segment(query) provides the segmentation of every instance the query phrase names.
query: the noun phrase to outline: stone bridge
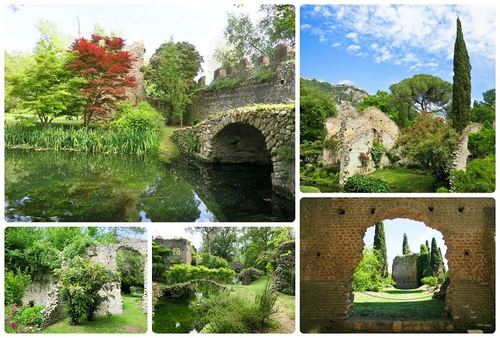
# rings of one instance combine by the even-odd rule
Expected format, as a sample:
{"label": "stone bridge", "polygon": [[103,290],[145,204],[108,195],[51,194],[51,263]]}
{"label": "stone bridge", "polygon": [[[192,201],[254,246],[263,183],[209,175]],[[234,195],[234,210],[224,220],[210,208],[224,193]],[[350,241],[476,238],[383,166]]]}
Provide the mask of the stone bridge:
{"label": "stone bridge", "polygon": [[172,139],[182,152],[202,161],[212,163],[242,163],[261,165],[270,165],[272,169],[272,182],[274,190],[281,195],[290,198],[294,197],[294,184],[295,170],[294,166],[295,148],[294,144],[295,134],[295,108],[293,104],[258,105],[230,110],[217,114],[192,127],[178,129],[172,134]]}
{"label": "stone bridge", "polygon": [[[339,198],[306,198],[301,200],[300,252],[301,304],[301,332],[348,332],[356,329],[352,322],[351,311],[353,304],[352,279],[353,271],[361,259],[364,245],[363,238],[367,229],[379,221],[398,218],[407,218],[423,222],[429,227],[441,232],[447,247],[446,257],[449,269],[450,283],[445,300],[447,311],[451,325],[437,326],[443,331],[453,331],[464,332],[470,329],[477,329],[492,333],[495,327],[495,201],[491,198]],[[420,325],[411,325],[403,331],[424,332],[424,327]],[[395,332],[401,332],[401,322],[393,321],[388,324]],[[377,326],[372,326],[369,331],[377,331]],[[365,327],[358,327],[360,332],[368,329]]]}

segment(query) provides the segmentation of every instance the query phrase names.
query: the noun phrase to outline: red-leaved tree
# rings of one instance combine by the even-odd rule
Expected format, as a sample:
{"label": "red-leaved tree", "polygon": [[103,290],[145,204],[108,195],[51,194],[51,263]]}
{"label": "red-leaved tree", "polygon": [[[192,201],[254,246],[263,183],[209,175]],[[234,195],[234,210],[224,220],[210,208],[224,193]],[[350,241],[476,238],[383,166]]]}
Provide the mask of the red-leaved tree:
{"label": "red-leaved tree", "polygon": [[136,86],[135,78],[128,74],[132,66],[132,58],[129,53],[123,50],[124,44],[124,39],[117,37],[110,37],[93,34],[90,40],[83,38],[76,39],[73,43],[71,49],[75,54],[75,59],[69,63],[68,67],[76,71],[78,75],[86,80],[86,83],[81,90],[81,93],[88,99],[83,113],[84,125],[88,126],[91,121],[108,121],[112,114],[118,101],[126,99],[127,95],[127,88],[132,88]]}

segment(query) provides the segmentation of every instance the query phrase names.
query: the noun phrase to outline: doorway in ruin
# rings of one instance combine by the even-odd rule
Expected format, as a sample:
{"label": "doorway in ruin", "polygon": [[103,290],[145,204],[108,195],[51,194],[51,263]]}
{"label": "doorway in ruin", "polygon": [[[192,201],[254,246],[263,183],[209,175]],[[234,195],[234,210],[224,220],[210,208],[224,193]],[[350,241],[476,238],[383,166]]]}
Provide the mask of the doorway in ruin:
{"label": "doorway in ruin", "polygon": [[121,247],[117,250],[116,257],[116,268],[120,275],[120,290],[122,294],[140,298],[144,293],[144,271],[146,263],[146,257],[136,250],[126,247]]}
{"label": "doorway in ruin", "polygon": [[356,321],[360,320],[415,321],[446,320],[448,316],[446,309],[446,296],[449,283],[448,270],[448,263],[446,259],[447,248],[443,236],[440,232],[425,225],[425,223],[404,218],[396,218],[382,220],[367,228],[363,238],[364,245],[362,256],[353,272],[351,296],[352,302],[348,319]]}

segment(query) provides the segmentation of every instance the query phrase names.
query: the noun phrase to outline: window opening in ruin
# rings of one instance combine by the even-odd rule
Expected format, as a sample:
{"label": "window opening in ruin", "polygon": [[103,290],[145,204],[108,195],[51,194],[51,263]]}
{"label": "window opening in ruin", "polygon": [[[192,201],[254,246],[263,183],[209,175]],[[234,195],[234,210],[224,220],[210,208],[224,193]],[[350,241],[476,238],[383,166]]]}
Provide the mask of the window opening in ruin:
{"label": "window opening in ruin", "polygon": [[379,222],[367,229],[364,238],[363,255],[353,272],[352,287],[352,298],[353,302],[350,313],[351,319],[392,320],[437,320],[446,318],[445,301],[447,286],[449,282],[447,261],[445,257],[447,250],[442,234],[420,222],[408,219],[398,218]]}
{"label": "window opening in ruin", "polygon": [[122,294],[125,294],[138,297],[139,299],[143,296],[144,290],[144,269],[146,262],[146,258],[140,253],[135,250],[124,247],[118,249],[116,255],[116,266],[120,279],[120,290]]}

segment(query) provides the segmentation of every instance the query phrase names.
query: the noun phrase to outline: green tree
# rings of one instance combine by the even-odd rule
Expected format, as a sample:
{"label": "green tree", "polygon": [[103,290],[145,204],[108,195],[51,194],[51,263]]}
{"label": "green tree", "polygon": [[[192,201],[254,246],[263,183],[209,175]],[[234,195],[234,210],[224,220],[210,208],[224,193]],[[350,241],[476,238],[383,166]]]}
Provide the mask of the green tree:
{"label": "green tree", "polygon": [[468,163],[465,171],[453,170],[451,172],[451,180],[454,192],[495,192],[495,155],[490,155],[483,159],[475,159]]}
{"label": "green tree", "polygon": [[425,277],[432,276],[432,271],[430,263],[430,256],[431,258],[430,252],[428,248],[425,244],[422,244],[420,248],[420,252],[417,256],[417,277],[418,281],[422,281],[420,280]]}
{"label": "green tree", "polygon": [[167,271],[169,258],[172,254],[172,250],[157,243],[154,240],[152,243],[152,270],[153,280],[157,281],[162,279],[163,274]]}
{"label": "green tree", "polygon": [[373,291],[377,292],[383,289],[386,285],[386,284],[380,273],[381,268],[380,264],[380,260],[378,256],[376,251],[370,248],[364,248],[363,255],[361,260],[356,267],[353,273],[353,278],[352,287],[353,291]]}
{"label": "green tree", "polygon": [[59,291],[62,299],[65,304],[66,313],[69,316],[71,325],[78,325],[85,314],[87,320],[92,321],[100,304],[108,299],[107,292],[113,287],[113,283],[117,281],[118,277],[112,272],[106,268],[103,264],[91,262],[88,258],[77,257],[69,262],[67,267],[56,270],[56,275],[59,280]]}
{"label": "green tree", "polygon": [[403,130],[397,142],[397,146],[403,156],[421,168],[429,171],[439,179],[444,180],[448,177],[449,172],[452,162],[452,155],[456,147],[457,139],[457,133],[442,119],[429,114],[425,114],[416,119],[409,127]]}
{"label": "green tree", "polygon": [[491,89],[483,93],[483,101],[474,101],[471,113],[471,121],[481,123],[488,128],[492,127],[495,120],[495,101],[496,89]]}
{"label": "green tree", "polygon": [[430,252],[430,248],[428,240],[427,239],[425,243],[426,249],[426,250],[429,254]]}
{"label": "green tree", "polygon": [[23,76],[24,72],[29,68],[33,67],[34,63],[34,59],[32,54],[10,53],[6,51],[4,54],[5,86],[5,102],[5,113],[18,113],[22,108],[22,102],[20,98],[12,94],[13,88],[12,81]]}
{"label": "green tree", "polygon": [[23,72],[9,77],[10,95],[19,99],[21,107],[32,113],[44,124],[50,123],[54,118],[64,115],[76,116],[83,111],[85,99],[77,93],[83,84],[83,80],[75,76],[75,72],[65,67],[74,58],[65,48],[55,26],[43,21],[37,25],[41,36],[37,43],[33,57],[35,63]]}
{"label": "green tree", "polygon": [[146,92],[148,99],[165,113],[167,122],[171,123],[176,122],[182,126],[187,118],[187,113],[192,102],[192,96],[196,84],[194,79],[201,69],[203,58],[196,49],[195,46],[187,42],[175,42],[171,39],[170,41],[162,44],[155,52],[151,58],[148,66],[146,67],[144,75],[146,86]]}
{"label": "green tree", "polygon": [[446,273],[446,267],[445,267],[443,255],[440,246],[438,249],[438,253],[440,258],[439,258],[441,265],[440,263],[440,268],[443,274]]}
{"label": "green tree", "polygon": [[117,265],[117,271],[119,272],[120,276],[121,291],[126,294],[131,294],[131,287],[137,287],[144,288],[144,262],[145,258],[139,253],[131,250],[125,249],[121,249],[117,251],[116,261]]}
{"label": "green tree", "polygon": [[409,246],[408,239],[406,233],[404,233],[402,248],[402,251],[403,255],[411,254],[411,251]]}
{"label": "green tree", "polygon": [[360,102],[357,108],[361,112],[370,107],[375,107],[379,109],[383,112],[387,114],[391,111],[391,96],[387,91],[377,90],[376,94],[367,96]]}
{"label": "green tree", "polygon": [[430,264],[432,271],[432,275],[436,277],[440,278],[444,275],[444,271],[442,270],[443,264],[442,257],[440,254],[436,239],[432,237],[431,246],[431,251]]}
{"label": "green tree", "polygon": [[275,43],[282,42],[290,44],[294,44],[295,36],[295,6],[292,5],[270,4],[262,5],[261,4],[260,11],[265,13],[259,24],[259,28],[266,33],[269,38],[270,43]]}
{"label": "green tree", "polygon": [[452,85],[438,77],[426,74],[417,74],[411,78],[405,79],[400,82],[390,86],[390,90],[396,101],[402,107],[407,107],[411,109],[414,109],[423,114],[428,113],[445,113],[451,99],[452,89]]}
{"label": "green tree", "polygon": [[18,305],[22,305],[22,299],[26,290],[31,284],[31,276],[23,273],[18,270],[16,272],[12,271],[5,271],[5,304],[8,305],[14,304]]}
{"label": "green tree", "polygon": [[384,226],[383,222],[377,222],[375,225],[374,243],[373,246],[374,250],[378,252],[378,256],[380,260],[380,273],[383,279],[388,276],[387,252]]}
{"label": "green tree", "polygon": [[230,262],[231,262],[237,253],[238,233],[237,229],[233,227],[221,227],[214,235],[212,239],[212,246],[211,250],[213,255],[220,257]]}
{"label": "green tree", "polygon": [[458,133],[462,132],[469,123],[471,118],[471,67],[465,41],[463,36],[461,23],[458,17],[456,22],[457,28],[454,50],[453,69],[454,73],[453,80],[453,96],[452,107],[449,116],[453,127]]}
{"label": "green tree", "polygon": [[307,141],[312,142],[323,139],[325,131],[324,123],[327,118],[336,115],[337,109],[332,96],[314,87],[307,82],[301,79],[300,88],[300,121],[301,143]]}

